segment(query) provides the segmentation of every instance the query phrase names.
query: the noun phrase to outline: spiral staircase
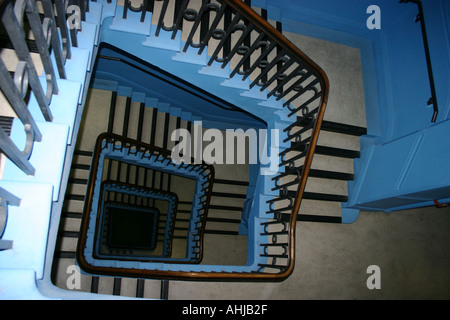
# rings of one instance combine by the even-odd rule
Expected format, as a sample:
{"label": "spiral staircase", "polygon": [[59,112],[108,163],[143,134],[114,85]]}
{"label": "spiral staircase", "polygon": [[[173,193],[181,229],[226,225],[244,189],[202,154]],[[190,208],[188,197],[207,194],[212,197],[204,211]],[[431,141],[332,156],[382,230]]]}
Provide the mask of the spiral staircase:
{"label": "spiral staircase", "polygon": [[[3,48],[17,53],[18,63],[14,66],[0,64],[2,91],[13,112],[2,117],[1,146],[6,156],[1,186],[2,208],[11,211],[4,215],[8,222],[1,240],[2,281],[12,297],[26,291],[29,297],[94,299],[124,294],[142,298],[150,284],[161,283],[161,298],[167,298],[168,280],[230,281],[283,281],[293,272],[295,258],[295,228],[297,221],[343,223],[341,205],[347,201],[346,183],[354,178],[352,170],[339,168],[339,162],[359,158],[359,150],[328,144],[332,141],[358,138],[366,133],[366,128],[324,120],[329,88],[328,78],[320,67],[282,35],[282,23],[267,19],[267,11],[242,1],[69,1],[66,7],[57,1],[2,1]],[[264,151],[277,155],[268,163],[217,164],[204,162],[180,163],[173,161],[174,133],[182,128],[194,138],[210,130],[225,136],[229,130],[240,130],[248,140],[251,132],[270,132],[257,142]],[[72,264],[80,268],[82,291],[67,290],[67,270]],[[127,237],[113,237],[124,232],[120,225],[136,230]],[[192,158],[205,153],[206,145],[192,150]],[[22,19],[28,24],[33,36],[25,36]],[[319,213],[311,203],[320,203],[324,208]],[[71,27],[78,14],[82,23]],[[111,291],[100,289],[108,281]],[[132,246],[125,240],[136,239]],[[15,213],[25,209],[25,216]],[[41,64],[32,62],[37,56]]]}

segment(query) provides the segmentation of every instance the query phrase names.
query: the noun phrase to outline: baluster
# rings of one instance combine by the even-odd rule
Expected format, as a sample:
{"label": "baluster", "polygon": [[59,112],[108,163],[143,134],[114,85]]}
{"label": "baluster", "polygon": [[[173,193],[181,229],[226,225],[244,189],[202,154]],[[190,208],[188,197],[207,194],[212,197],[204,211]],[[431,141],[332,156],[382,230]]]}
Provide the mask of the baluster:
{"label": "baluster", "polygon": [[[267,80],[267,76],[266,75],[268,71],[268,69],[266,69],[269,65],[268,61],[266,60],[268,56],[274,49],[276,45],[275,42],[267,42],[267,39],[265,43],[265,48],[261,54],[246,73],[243,78],[243,80],[247,79],[256,69],[256,68],[260,68],[262,70],[260,79],[264,84]],[[261,45],[264,46],[264,44]]]}
{"label": "baluster", "polygon": [[[51,95],[50,97],[45,95],[40,82],[25,39],[25,33],[14,12],[11,3],[7,3],[2,14],[2,22],[14,47],[16,53],[19,60],[27,63],[29,82],[41,110],[46,121],[52,121],[52,115],[49,106]],[[39,22],[38,30],[33,30],[33,33],[39,34],[38,37],[43,38],[42,29]],[[39,20],[39,15],[36,10],[34,13],[30,13],[33,26],[36,28],[33,18],[37,17]],[[36,9],[36,4],[32,1],[27,1],[26,4],[29,4],[32,8]],[[22,3],[24,1],[18,1],[16,6],[19,10],[23,8]],[[47,86],[51,85],[55,78],[47,81],[48,82]],[[48,88],[47,94],[51,93],[52,88]],[[51,77],[51,73],[46,75]],[[35,40],[38,44],[38,39]]]}
{"label": "baluster", "polygon": [[[215,60],[219,62],[223,62],[229,54],[224,51],[229,51],[229,48],[225,48],[224,45],[228,46],[228,41],[231,40],[231,35],[235,27],[235,25],[237,25],[241,18],[241,16],[237,13],[234,17],[233,19],[226,29],[225,34],[216,48],[207,65],[210,67],[214,60]],[[218,58],[218,54],[223,47],[223,59]]]}
{"label": "baluster", "polygon": [[[79,19],[81,19],[81,12],[79,6],[75,5],[77,0],[65,0],[64,11],[63,9],[64,15],[64,25],[66,22],[66,18],[69,18],[69,16],[74,16],[75,18],[75,23],[72,23],[70,27],[69,28],[70,37],[71,41],[73,47],[78,47],[77,34],[77,32],[82,30],[82,26],[81,23],[76,23],[77,19],[78,19],[78,15],[80,15]],[[58,0],[54,1],[58,2]],[[69,4],[69,6],[66,5]]]}
{"label": "baluster", "polygon": [[130,1],[129,0],[125,0],[123,7],[123,10],[122,19],[127,19],[127,17],[128,5],[130,5]]}
{"label": "baluster", "polygon": [[56,22],[51,1],[52,0],[41,0],[45,16],[52,21],[51,26],[51,34],[52,32],[51,42],[52,50],[53,50],[59,75],[61,79],[66,79],[65,69],[64,67],[66,58],[62,51],[57,29]]}
{"label": "baluster", "polygon": [[300,79],[296,81],[293,85],[288,88],[289,89],[284,90],[283,94],[278,96],[277,99],[277,101],[284,97],[285,96],[293,90],[298,92],[302,90],[303,88],[301,85],[301,84],[312,76],[312,72],[308,71],[302,71],[298,74],[302,77]]}
{"label": "baluster", "polygon": [[[210,4],[208,4],[208,8],[202,16],[200,26],[200,44],[202,41],[202,39],[205,39],[209,29],[210,20],[209,7]],[[207,46],[207,43],[206,44]]]}
{"label": "baluster", "polygon": [[28,157],[33,146],[34,141],[41,141],[42,136],[23,99],[27,92],[28,86],[29,69],[26,62],[20,61],[14,76],[14,83],[2,59],[0,59],[0,86],[5,96],[8,100],[17,115],[26,128],[28,127],[29,135],[27,133],[27,146],[23,154]]}
{"label": "baluster", "polygon": [[66,18],[66,7],[63,1],[54,1],[55,6],[56,8],[57,20],[57,24],[60,31],[62,46],[62,52],[63,60],[70,59],[71,57],[71,49],[69,39],[69,34],[67,29]]}
{"label": "baluster", "polygon": [[[250,47],[251,43],[251,36],[250,32],[246,37],[244,41],[244,45],[247,49]],[[243,61],[245,61],[243,66],[243,70],[248,70],[250,66],[250,59],[246,59]],[[246,3],[248,7],[251,7],[251,0],[245,0],[244,2]],[[246,26],[249,27],[249,24],[247,20],[246,22]]]}
{"label": "baluster", "polygon": [[171,39],[174,40],[178,31],[182,29],[183,21],[184,14],[188,4],[189,0],[176,0],[175,6],[175,10],[173,18],[173,30],[172,34]]}
{"label": "baluster", "polygon": [[13,241],[7,240],[2,239],[4,232],[6,228],[8,216],[8,205],[20,206],[21,199],[12,194],[4,189],[0,187],[0,250],[7,250],[12,248]]}
{"label": "baluster", "polygon": [[144,22],[147,12],[153,12],[153,5],[150,0],[144,0],[143,4],[143,8],[142,10],[140,22]]}
{"label": "baluster", "polygon": [[[266,9],[262,9],[261,12],[261,16],[262,16],[264,20],[268,21],[268,14]],[[268,61],[267,60],[264,60],[263,64],[262,62],[262,67],[260,64],[258,65],[260,69],[263,69],[265,64],[266,67],[268,63]],[[267,75],[264,75],[261,80],[263,83],[267,82]],[[263,53],[264,52],[261,52],[261,56]],[[275,47],[275,44],[274,45]]]}
{"label": "baluster", "polygon": [[125,19],[127,18],[127,11],[130,10],[133,12],[141,12],[141,15],[140,22],[144,22],[145,20],[146,14],[148,10],[149,6],[150,8],[149,0],[144,0],[142,4],[138,7],[137,8],[132,6],[132,4],[130,0],[126,0],[124,4],[122,18]]}
{"label": "baluster", "polygon": [[[282,60],[284,59],[278,59],[276,62],[276,72],[266,83],[262,85],[260,90],[262,91],[271,85],[275,80],[280,81],[284,80],[286,76],[285,71],[291,66],[292,66],[295,61],[294,59],[291,59],[287,56],[285,61]],[[282,65],[280,68],[280,64]],[[282,63],[285,62],[284,64]]]}
{"label": "baluster", "polygon": [[[282,25],[280,21],[276,21],[276,28],[280,33],[281,35],[282,31]],[[277,70],[281,69],[283,66],[282,62],[279,62],[277,65]],[[278,46],[277,44],[277,53],[281,52],[282,50],[281,46]],[[282,77],[278,79],[277,80],[278,85],[283,79]],[[281,93],[283,89],[284,88],[280,87],[278,88],[278,92],[280,92]],[[281,72],[285,72],[283,71],[277,71],[278,74],[279,72],[282,76]]]}
{"label": "baluster", "polygon": [[29,140],[28,137],[30,137],[29,133],[30,133],[28,124],[27,126],[26,124],[25,129],[27,131],[27,145],[25,151],[20,151],[14,143],[5,132],[1,126],[0,129],[0,148],[11,161],[25,173],[28,175],[34,175],[35,171],[34,167],[30,163],[26,154],[32,150],[28,147],[32,144],[28,143]]}

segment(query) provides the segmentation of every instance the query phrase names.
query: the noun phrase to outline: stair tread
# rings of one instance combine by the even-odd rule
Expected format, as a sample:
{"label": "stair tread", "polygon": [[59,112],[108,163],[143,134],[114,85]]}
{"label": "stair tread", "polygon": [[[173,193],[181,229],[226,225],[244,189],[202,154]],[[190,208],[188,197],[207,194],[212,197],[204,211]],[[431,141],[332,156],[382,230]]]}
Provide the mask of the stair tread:
{"label": "stair tread", "polygon": [[[310,169],[309,174],[310,177],[319,178],[349,181],[354,180],[354,175],[355,174],[336,171],[317,169]],[[300,172],[301,168],[296,169],[298,170],[294,170],[288,171],[281,175],[279,175],[283,177],[286,176],[297,176],[299,170]]]}
{"label": "stair tread", "polygon": [[[317,215],[313,214],[298,214],[297,217],[297,221],[310,222],[331,223],[340,223],[342,222],[342,218],[338,216]],[[289,221],[290,217],[290,214],[280,214],[278,218],[281,221],[285,221],[285,222]]]}

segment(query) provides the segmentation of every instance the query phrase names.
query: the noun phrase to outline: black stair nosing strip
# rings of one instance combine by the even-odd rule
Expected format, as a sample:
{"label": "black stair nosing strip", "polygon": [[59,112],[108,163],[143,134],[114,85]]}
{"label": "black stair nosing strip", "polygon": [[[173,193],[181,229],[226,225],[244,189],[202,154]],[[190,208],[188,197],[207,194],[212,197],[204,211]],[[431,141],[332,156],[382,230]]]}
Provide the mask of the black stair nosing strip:
{"label": "black stair nosing strip", "polygon": [[55,253],[55,257],[61,259],[75,259],[76,257],[76,252],[66,251],[58,251]]}
{"label": "black stair nosing strip", "polygon": [[349,201],[347,196],[332,194],[328,194],[312,192],[304,192],[303,197],[304,199],[313,200],[329,201],[334,202],[345,202]]}
{"label": "black stair nosing strip", "polygon": [[76,184],[87,185],[88,181],[88,179],[76,178],[69,178],[68,181],[69,184]]}
{"label": "black stair nosing strip", "polygon": [[[332,171],[319,169],[310,169],[309,172],[309,177],[317,178],[321,178],[335,180],[351,181],[354,180],[354,174],[352,173],[348,173],[336,171]],[[285,172],[281,174],[277,177],[275,177],[271,180],[278,180],[281,178],[288,176],[299,176],[300,173],[303,167],[299,167],[294,170],[288,171],[290,170],[285,169]]]}
{"label": "black stair nosing strip", "polygon": [[323,121],[321,126],[321,130],[325,130],[325,131],[349,135],[358,136],[366,135],[367,133],[367,129],[363,127],[352,125],[344,124],[336,122],[328,121]]}
{"label": "black stair nosing strip", "polygon": [[[335,216],[315,215],[303,214],[299,214],[298,213],[296,221],[309,222],[330,223],[342,223],[342,218],[340,217]],[[280,221],[287,222],[290,220],[290,214],[280,214],[279,219]]]}
{"label": "black stair nosing strip", "polygon": [[[304,192],[303,195],[303,199],[313,200],[317,200],[335,202],[347,202],[348,200],[348,196],[333,194],[329,194],[314,192]],[[297,192],[295,191],[289,191],[288,190],[287,195],[291,197],[295,197]]]}
{"label": "black stair nosing strip", "polygon": [[74,212],[64,211],[60,214],[65,218],[70,218],[77,219],[81,219],[83,215],[83,213],[79,212]]}
{"label": "black stair nosing strip", "polygon": [[65,231],[63,230],[58,232],[58,237],[71,238],[78,238],[80,233],[76,231]]}
{"label": "black stair nosing strip", "polygon": [[324,170],[316,169],[310,169],[309,174],[309,176],[316,178],[319,178],[337,180],[350,181],[354,180],[354,174],[341,172]]}
{"label": "black stair nosing strip", "polygon": [[249,186],[249,182],[243,181],[239,181],[223,179],[214,179],[214,184],[221,184],[234,185],[245,186]]}
{"label": "black stair nosing strip", "polygon": [[64,199],[66,200],[70,200],[83,201],[85,200],[85,195],[66,194]]}
{"label": "black stair nosing strip", "polygon": [[15,117],[1,116],[0,117],[0,125],[8,136],[10,135],[14,118]]}
{"label": "black stair nosing strip", "polygon": [[345,149],[318,145],[315,149],[315,153],[318,154],[337,157],[352,159],[359,158],[360,156],[360,151],[352,150]]}
{"label": "black stair nosing strip", "polygon": [[71,169],[88,170],[90,170],[90,165],[86,164],[78,164],[76,163],[71,165]]}
{"label": "black stair nosing strip", "polygon": [[239,235],[239,231],[234,231],[216,230],[209,230],[207,229],[203,232],[206,234],[224,235]]}
{"label": "black stair nosing strip", "polygon": [[120,295],[121,291],[121,282],[122,278],[118,277],[116,277],[114,278],[113,287],[113,295],[118,296]]}

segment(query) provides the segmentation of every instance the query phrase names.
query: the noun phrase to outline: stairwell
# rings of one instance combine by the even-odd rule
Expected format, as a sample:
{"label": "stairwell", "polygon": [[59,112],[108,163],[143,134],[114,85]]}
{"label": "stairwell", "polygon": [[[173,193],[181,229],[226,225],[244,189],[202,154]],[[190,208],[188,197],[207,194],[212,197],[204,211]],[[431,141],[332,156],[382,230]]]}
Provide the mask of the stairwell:
{"label": "stairwell", "polygon": [[[103,132],[111,132],[170,150],[175,143],[169,139],[173,130],[180,128],[191,130],[202,117],[172,106],[160,96],[156,97],[108,79],[95,78],[95,72],[87,96],[76,144],[63,206],[52,268],[52,279],[57,286],[65,290],[68,266],[75,264],[75,255],[93,150],[96,138]],[[347,181],[353,180],[353,159],[359,157],[359,137],[365,134],[363,115],[351,115],[351,119],[359,118],[356,122],[346,121],[350,115],[343,116],[343,109],[333,112],[326,113],[298,219],[302,221],[342,223],[341,207],[347,200]],[[249,165],[215,165],[215,178],[206,227],[203,265],[245,265],[248,258],[248,235],[242,231],[242,218],[247,196],[255,188],[251,184],[251,169]],[[169,32],[162,30],[158,38],[146,35],[147,45],[130,46],[130,54],[140,60],[155,55],[151,62],[158,67],[167,66],[166,71],[181,77],[187,70],[196,76],[188,79],[196,86],[204,85],[202,89],[219,98],[234,104],[243,103],[247,112],[252,112],[257,106],[261,110],[256,116],[268,122],[274,109],[279,103],[260,94],[256,89],[246,90],[243,84],[228,78],[230,72],[219,68],[214,64],[208,67],[204,65],[204,57],[196,57],[178,50],[188,36],[184,31],[176,41],[168,39]],[[149,298],[160,298],[167,281],[83,275],[81,290],[87,292]],[[186,226],[192,195],[185,186],[187,182],[179,177],[150,172],[145,179],[140,169],[127,166],[121,172],[131,171],[131,174],[119,178],[127,182],[131,180],[143,185],[158,186],[178,195],[180,203],[174,235],[182,239]],[[109,17],[99,38],[124,50],[124,45],[119,37],[114,39],[115,32],[131,32],[119,14],[123,11],[120,2],[114,7],[104,1],[103,14]],[[297,168],[290,171],[286,170],[279,178],[267,177],[264,192],[270,195],[281,190],[280,184],[287,184],[287,193],[295,193],[296,179],[301,174]],[[335,45],[322,42],[314,44],[314,39],[305,39],[310,42],[311,49],[318,48],[333,51]],[[268,125],[272,128],[281,128],[293,123],[280,116]],[[330,67],[327,73],[351,82],[354,74],[345,75]],[[334,91],[330,97],[330,106],[340,101],[334,98],[341,93]],[[136,22],[137,13],[129,11],[127,20]],[[141,37],[135,28],[128,39],[133,44],[133,37]],[[153,29],[159,17],[155,12],[150,20]],[[163,3],[156,1],[154,11],[162,10]],[[279,213],[276,219],[287,221],[290,217]],[[286,144],[288,137],[284,131],[280,144]],[[306,133],[310,130],[308,121],[304,121]],[[295,35],[290,39],[301,48]],[[266,198],[262,197],[259,204],[263,208]],[[358,53],[350,50],[352,60]],[[208,124],[212,127],[218,121],[214,119]],[[363,112],[364,106],[360,105],[357,112]],[[164,17],[168,21],[173,21],[171,15]],[[280,26],[272,21],[272,25]]]}

